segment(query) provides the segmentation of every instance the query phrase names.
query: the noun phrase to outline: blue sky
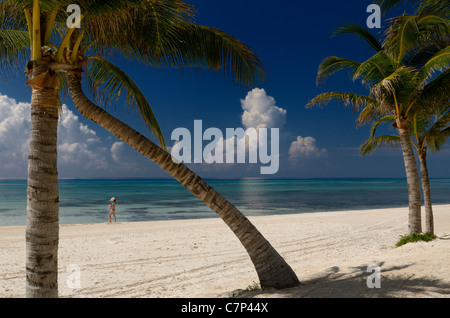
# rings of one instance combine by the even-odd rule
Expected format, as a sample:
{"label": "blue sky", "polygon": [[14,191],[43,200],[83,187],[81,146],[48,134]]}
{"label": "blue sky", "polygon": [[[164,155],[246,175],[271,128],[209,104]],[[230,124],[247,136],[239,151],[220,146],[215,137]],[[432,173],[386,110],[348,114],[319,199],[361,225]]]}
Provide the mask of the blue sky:
{"label": "blue sky", "polygon": [[[265,66],[267,80],[254,87],[240,87],[219,74],[186,72],[181,75],[178,71],[147,69],[141,65],[119,60],[114,62],[127,71],[145,94],[153,108],[168,144],[174,145],[170,139],[172,131],[180,126],[193,130],[194,120],[203,120],[204,129],[214,127],[221,129],[243,127],[242,116],[244,111],[241,102],[256,88],[260,89],[260,98],[271,102],[271,107],[277,107],[285,112],[284,117],[276,119],[274,124],[280,126],[280,170],[270,178],[307,178],[386,177],[403,178],[405,174],[401,155],[399,150],[380,150],[365,158],[359,156],[359,146],[368,137],[369,127],[355,128],[356,115],[339,104],[331,103],[324,109],[304,109],[307,102],[318,94],[327,91],[347,91],[365,93],[365,89],[357,82],[353,82],[345,72],[330,77],[323,86],[317,88],[315,79],[318,67],[323,58],[333,55],[362,61],[371,55],[370,47],[353,35],[330,36],[336,27],[346,22],[365,24],[369,14],[365,10],[372,1],[318,1],[307,4],[303,1],[231,0],[225,1],[193,0],[189,1],[198,9],[197,23],[214,27],[227,32],[253,48]],[[67,106],[60,125],[59,174],[61,178],[91,178],[130,177],[163,178],[169,176],[153,163],[136,153],[100,127],[81,117],[68,98],[62,101]],[[31,99],[31,91],[25,87],[25,78],[0,84],[0,125],[0,178],[26,178],[27,107]],[[231,178],[260,177],[259,165],[216,165],[199,164],[189,166],[205,178]],[[440,154],[428,156],[431,177],[450,177],[450,150],[448,145]],[[147,131],[136,117],[120,111],[120,104],[113,114],[143,133]],[[256,103],[253,110],[257,112],[259,107]],[[373,31],[381,34],[380,28]],[[386,24],[383,17],[382,26]]]}

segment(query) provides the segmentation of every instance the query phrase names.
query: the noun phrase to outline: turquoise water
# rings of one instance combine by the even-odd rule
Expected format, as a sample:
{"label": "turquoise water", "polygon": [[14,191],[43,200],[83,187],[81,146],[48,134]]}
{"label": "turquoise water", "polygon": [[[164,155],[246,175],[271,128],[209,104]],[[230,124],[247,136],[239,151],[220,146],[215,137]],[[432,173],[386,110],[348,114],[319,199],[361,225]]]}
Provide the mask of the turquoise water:
{"label": "turquoise water", "polygon": [[[408,194],[406,180],[402,179],[333,179],[277,180],[239,179],[241,180],[205,180],[247,216],[316,212],[408,206]],[[113,196],[117,198],[117,216],[119,222],[207,218],[216,216],[211,210],[175,180],[60,180],[60,224],[71,224],[97,223],[108,221],[108,200]],[[0,180],[0,226],[26,225],[26,181]],[[431,179],[433,204],[450,204],[450,179]]]}

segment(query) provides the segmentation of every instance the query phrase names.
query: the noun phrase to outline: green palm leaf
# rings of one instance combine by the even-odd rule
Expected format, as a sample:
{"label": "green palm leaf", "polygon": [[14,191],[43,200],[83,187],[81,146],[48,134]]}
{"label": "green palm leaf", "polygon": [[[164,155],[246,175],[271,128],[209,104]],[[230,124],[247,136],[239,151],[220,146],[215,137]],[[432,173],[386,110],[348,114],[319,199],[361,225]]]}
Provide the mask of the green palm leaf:
{"label": "green palm leaf", "polygon": [[448,17],[450,13],[450,0],[422,0],[416,13],[416,14],[420,15],[424,15],[429,14],[438,15],[444,18],[448,18]]}
{"label": "green palm leaf", "polygon": [[159,36],[150,34],[143,32],[134,32],[131,56],[136,56],[145,63],[154,67],[168,67],[180,69],[202,69],[208,71],[218,71],[236,82],[251,86],[265,79],[265,74],[262,64],[254,52],[251,48],[227,33],[211,27],[189,23],[178,23],[178,29],[172,29],[172,33],[169,38],[165,37],[165,41],[159,41]]}
{"label": "green palm leaf", "polygon": [[441,150],[443,145],[447,142],[449,137],[450,137],[450,126],[448,126],[448,127],[442,130],[439,135],[434,136],[434,138],[431,138],[428,143],[428,148],[432,151],[437,152]]}
{"label": "green palm leaf", "polygon": [[92,13],[84,19],[84,28],[86,33],[86,37],[91,40],[95,39],[93,49],[97,55],[102,55],[113,52],[118,52],[131,59],[137,59],[144,61],[151,58],[149,54],[161,53],[168,48],[171,43],[175,43],[181,39],[180,33],[180,26],[184,23],[189,23],[193,21],[194,9],[183,1],[175,0],[145,0],[123,1],[115,0],[122,3],[120,10],[112,10],[115,14],[101,13],[105,9],[102,1],[98,1],[98,9],[92,7],[87,0],[87,5]]}
{"label": "green palm leaf", "polygon": [[448,20],[436,14],[427,12],[426,14],[418,15],[405,15],[395,18],[386,32],[387,35],[382,47],[388,52],[389,52],[397,64],[404,63],[404,58],[408,59],[408,54],[411,50],[414,52],[419,47],[423,47],[423,43],[428,44],[432,40],[437,43],[440,42],[448,43],[450,26]]}
{"label": "green palm leaf", "polygon": [[370,138],[365,142],[361,145],[360,150],[361,154],[364,156],[369,154],[379,147],[384,146],[392,148],[399,148],[400,144],[400,140],[399,136],[395,135],[382,135],[384,136],[372,137]]}
{"label": "green palm leaf", "polygon": [[381,51],[376,54],[364,62],[355,70],[354,75],[354,80],[359,79],[365,84],[371,87],[380,82],[386,78],[390,75],[396,70],[395,63],[384,51]]}
{"label": "green palm leaf", "polygon": [[0,77],[6,79],[17,74],[17,70],[22,69],[19,65],[24,65],[29,57],[29,33],[24,31],[0,29]]}
{"label": "green palm leaf", "polygon": [[317,84],[322,82],[329,76],[341,70],[346,69],[350,69],[353,75],[355,71],[361,64],[361,63],[346,59],[334,56],[332,56],[324,59],[320,65],[319,70],[317,76]]}
{"label": "green palm leaf", "polygon": [[435,123],[427,130],[423,133],[423,137],[427,142],[429,150],[430,149],[433,151],[438,151],[441,149],[442,145],[446,143],[446,142],[450,136],[450,106],[447,106],[442,108],[442,109],[437,115],[437,119]]}
{"label": "green palm leaf", "polygon": [[191,24],[189,28],[182,32],[182,41],[178,46],[178,57],[186,67],[200,67],[207,70],[218,71],[229,77],[236,82],[251,86],[265,79],[265,75],[262,64],[252,49],[240,41],[225,32],[210,27]]}
{"label": "green palm leaf", "polygon": [[91,57],[86,65],[88,82],[93,94],[96,99],[101,101],[105,106],[115,102],[124,94],[125,98],[125,104],[128,109],[132,107],[132,110],[143,118],[149,130],[159,138],[160,145],[165,148],[166,146],[161,130],[153,112],[146,98],[142,92],[129,76],[118,67],[106,60],[100,57]]}
{"label": "green palm leaf", "polygon": [[351,93],[327,92],[329,93],[324,93],[317,96],[309,102],[306,106],[306,108],[316,107],[314,106],[321,107],[326,106],[331,100],[336,99],[342,102],[345,107],[351,107],[354,112],[360,111],[368,105],[374,105],[378,103],[375,99],[362,95]]}
{"label": "green palm leaf", "polygon": [[407,67],[401,66],[384,79],[374,85],[371,90],[371,96],[379,100],[381,105],[389,105],[393,107],[396,103],[400,110],[405,110],[404,107],[406,107],[410,104],[413,97],[418,94],[417,88],[417,84],[414,80],[414,69]]}
{"label": "green palm leaf", "polygon": [[370,138],[371,138],[375,137],[376,131],[377,130],[379,125],[381,124],[388,123],[395,123],[395,119],[396,120],[394,115],[387,115],[389,116],[385,116],[378,120],[374,122],[371,129]]}
{"label": "green palm leaf", "polygon": [[357,118],[356,122],[358,127],[379,120],[384,117],[385,117],[387,113],[392,113],[391,103],[387,103],[383,100],[377,100],[376,103],[370,103],[365,106],[360,112]]}
{"label": "green palm leaf", "polygon": [[420,82],[420,83],[424,83],[428,79],[433,76],[436,72],[441,71],[447,68],[450,64],[450,47],[445,47],[445,48],[438,52],[431,58],[425,64],[417,73],[413,79],[416,80]]}
{"label": "green palm leaf", "polygon": [[414,45],[420,35],[419,27],[418,27],[416,19],[417,17],[413,15],[402,15],[402,16],[395,18],[388,29],[386,33],[387,35],[384,43],[383,44],[392,55],[397,64],[400,64],[403,59],[405,55]]}
{"label": "green palm leaf", "polygon": [[366,27],[356,24],[352,23],[348,23],[350,24],[347,24],[337,28],[337,29],[333,34],[333,36],[349,33],[355,34],[366,40],[367,43],[377,52],[381,51],[382,47],[382,45],[374,35],[368,31]]}

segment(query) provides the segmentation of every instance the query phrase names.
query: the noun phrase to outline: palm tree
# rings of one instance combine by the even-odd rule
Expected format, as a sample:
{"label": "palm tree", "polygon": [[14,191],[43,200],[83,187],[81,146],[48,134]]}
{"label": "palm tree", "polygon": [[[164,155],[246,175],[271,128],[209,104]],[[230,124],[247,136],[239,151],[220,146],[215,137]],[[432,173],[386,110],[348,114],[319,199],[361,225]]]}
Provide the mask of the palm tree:
{"label": "palm tree", "polygon": [[354,80],[359,79],[371,90],[368,96],[351,93],[332,92],[320,94],[309,102],[307,107],[324,105],[333,99],[341,100],[345,106],[351,106],[353,110],[359,112],[357,123],[359,125],[377,120],[387,115],[392,115],[395,120],[394,125],[398,130],[405,167],[408,186],[409,200],[409,217],[408,234],[422,232],[421,223],[421,201],[419,177],[413,150],[410,139],[410,125],[414,112],[425,105],[417,102],[418,93],[427,83],[435,72],[442,70],[449,63],[448,34],[448,20],[441,17],[439,11],[427,10],[422,10],[415,16],[403,15],[393,20],[386,32],[386,36],[382,44],[366,30],[362,26],[351,25],[340,28],[335,34],[354,33],[362,37],[376,50],[376,54],[362,63],[337,57],[328,57],[321,63],[317,77],[318,81],[322,80],[340,70],[345,69],[351,69]]}
{"label": "palm tree", "polygon": [[[434,234],[434,225],[431,194],[431,189],[427,164],[427,154],[428,150],[436,152],[440,150],[450,135],[450,106],[448,106],[448,93],[447,96],[447,101],[443,101],[443,105],[438,110],[431,113],[415,113],[411,127],[411,141],[417,152],[420,162],[420,172],[422,187],[425,209],[425,232]],[[393,123],[396,119],[391,115],[382,118],[374,123],[371,130],[370,138],[361,145],[361,154],[366,155],[370,153],[380,146],[386,146],[396,148],[399,146],[400,140],[398,135],[384,135],[375,137],[378,126],[383,123]]]}
{"label": "palm tree", "polygon": [[[263,72],[259,61],[250,48],[224,32],[193,23],[194,9],[182,1],[175,0],[159,1],[78,1],[82,14],[82,29],[68,29],[65,25],[67,17],[65,10],[70,1],[41,0],[25,1],[12,0],[2,2],[2,8],[8,19],[1,27],[10,35],[15,31],[21,39],[28,35],[31,45],[31,61],[26,65],[30,80],[26,83],[32,86],[32,127],[30,143],[27,221],[27,297],[57,297],[58,212],[59,208],[56,137],[61,92],[65,93],[69,87],[74,102],[84,115],[105,127],[117,136],[160,165],[221,216],[239,238],[251,257],[262,285],[278,288],[297,286],[299,282],[294,272],[284,260],[243,214],[185,166],[173,163],[165,148],[164,139],[152,110],[141,91],[128,75],[104,57],[116,54],[156,67],[165,66],[184,68],[195,67],[221,71],[237,82],[250,85],[263,77]],[[126,98],[125,104],[141,115],[150,131],[159,139],[160,147],[89,101],[81,89],[82,71],[87,74],[88,81],[96,97],[107,105],[125,92]],[[3,65],[13,68],[11,62],[17,62],[21,56],[18,49],[1,56]],[[2,43],[2,51],[10,46]]]}

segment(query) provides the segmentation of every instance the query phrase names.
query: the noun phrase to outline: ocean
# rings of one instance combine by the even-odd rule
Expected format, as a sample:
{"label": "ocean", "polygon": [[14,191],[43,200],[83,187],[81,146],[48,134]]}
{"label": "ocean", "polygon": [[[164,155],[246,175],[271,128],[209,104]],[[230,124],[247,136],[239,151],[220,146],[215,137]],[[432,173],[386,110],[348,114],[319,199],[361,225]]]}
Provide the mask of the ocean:
{"label": "ocean", "polygon": [[[282,180],[266,179],[239,179],[235,180],[205,180],[247,216],[304,213],[349,210],[356,210],[408,206],[408,191],[405,179],[302,179],[296,180],[286,179]],[[118,222],[129,222],[163,220],[192,219],[217,217],[215,213],[175,180],[145,179],[127,180],[60,180],[60,224],[79,224],[108,222],[108,200],[113,196],[117,198],[116,216]],[[26,225],[26,192],[27,182],[23,180],[0,180],[0,226]],[[450,204],[450,179],[431,179],[432,195],[433,204]]]}

